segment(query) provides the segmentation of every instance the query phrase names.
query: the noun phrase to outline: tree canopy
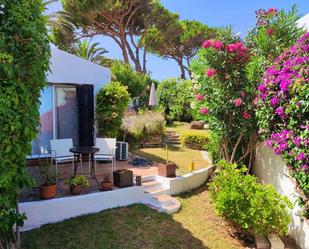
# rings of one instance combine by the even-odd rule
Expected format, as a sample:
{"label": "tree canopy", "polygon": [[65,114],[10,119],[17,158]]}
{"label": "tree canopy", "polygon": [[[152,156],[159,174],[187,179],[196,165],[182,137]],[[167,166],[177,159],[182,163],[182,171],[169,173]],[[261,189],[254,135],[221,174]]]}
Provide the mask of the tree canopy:
{"label": "tree canopy", "polygon": [[161,29],[157,27],[152,27],[146,34],[143,38],[141,42],[149,51],[166,59],[172,59],[176,61],[180,68],[181,72],[181,78],[186,78],[186,71],[191,77],[190,66],[190,61],[194,56],[205,40],[209,39],[214,37],[216,33],[215,29],[209,27],[205,25],[198,21],[194,21],[186,20],[180,21],[176,20],[173,24],[168,26]]}
{"label": "tree canopy", "polygon": [[171,13],[162,6],[158,1],[148,0],[109,0],[104,1],[94,0],[85,0],[81,1],[69,0],[61,0],[65,11],[71,13],[74,22],[81,32],[77,37],[90,37],[98,35],[102,35],[107,36],[114,40],[121,50],[122,52],[124,62],[128,64],[132,62],[138,72],[147,73],[146,61],[147,45],[142,50],[139,40],[143,38],[151,27],[156,27],[161,30],[168,25],[178,19],[178,15]]}

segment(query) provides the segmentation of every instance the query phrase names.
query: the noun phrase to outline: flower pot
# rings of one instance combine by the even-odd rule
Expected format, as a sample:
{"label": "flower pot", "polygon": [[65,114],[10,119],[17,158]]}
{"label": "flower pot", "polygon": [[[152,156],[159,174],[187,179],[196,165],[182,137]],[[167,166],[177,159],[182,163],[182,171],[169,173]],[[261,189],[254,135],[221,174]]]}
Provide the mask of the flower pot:
{"label": "flower pot", "polygon": [[113,186],[111,181],[103,181],[100,183],[101,187],[102,192],[103,191],[107,191],[112,189],[112,185]]}
{"label": "flower pot", "polygon": [[40,188],[40,198],[43,199],[50,199],[55,197],[57,192],[56,184],[52,185],[41,185]]}
{"label": "flower pot", "polygon": [[166,164],[159,164],[158,168],[159,174],[160,176],[169,177],[175,177],[176,175],[176,164],[174,163],[170,163]]}
{"label": "flower pot", "polygon": [[131,186],[133,185],[133,172],[129,170],[118,170],[113,172],[114,185],[119,188]]}
{"label": "flower pot", "polygon": [[82,186],[80,185],[70,185],[70,191],[72,195],[77,195],[81,194],[82,190]]}

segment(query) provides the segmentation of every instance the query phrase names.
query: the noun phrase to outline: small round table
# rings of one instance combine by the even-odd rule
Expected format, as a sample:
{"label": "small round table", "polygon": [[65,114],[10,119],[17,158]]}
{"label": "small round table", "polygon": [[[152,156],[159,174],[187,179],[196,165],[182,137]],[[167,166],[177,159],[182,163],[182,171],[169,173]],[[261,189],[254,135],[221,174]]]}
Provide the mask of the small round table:
{"label": "small round table", "polygon": [[[99,185],[100,185],[98,180],[97,179],[95,174],[95,170],[94,157],[95,153],[99,152],[99,149],[95,147],[81,147],[77,146],[79,147],[74,147],[69,149],[70,152],[74,153],[74,155],[77,155],[77,160],[78,162],[82,155],[90,155],[91,159],[91,172],[84,173],[86,174],[90,174],[93,179],[95,179],[96,183]],[[74,164],[74,176],[76,176],[77,168],[77,164]]]}

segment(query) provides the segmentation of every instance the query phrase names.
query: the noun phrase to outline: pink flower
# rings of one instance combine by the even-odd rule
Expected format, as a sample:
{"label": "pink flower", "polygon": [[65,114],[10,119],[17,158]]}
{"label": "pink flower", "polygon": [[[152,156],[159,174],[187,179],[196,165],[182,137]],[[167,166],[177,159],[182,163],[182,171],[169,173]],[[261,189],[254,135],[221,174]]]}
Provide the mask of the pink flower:
{"label": "pink flower", "polygon": [[246,119],[250,119],[251,118],[251,114],[249,114],[249,113],[245,111],[244,113],[243,111],[243,118]]}
{"label": "pink flower", "polygon": [[234,52],[237,48],[235,44],[230,44],[228,45],[227,46],[227,51],[230,52]]}
{"label": "pink flower", "polygon": [[205,115],[208,114],[208,109],[205,107],[201,107],[200,109],[200,113]]}
{"label": "pink flower", "polygon": [[275,15],[276,14],[278,10],[275,8],[269,8],[268,11],[269,14]]}
{"label": "pink flower", "polygon": [[241,106],[243,102],[241,98],[238,98],[233,101],[233,102],[236,107],[240,107]]}
{"label": "pink flower", "polygon": [[214,48],[218,49],[218,50],[222,48],[223,44],[221,41],[214,41],[213,46]]}
{"label": "pink flower", "polygon": [[216,70],[214,69],[207,69],[206,73],[208,77],[212,77],[216,74]]}
{"label": "pink flower", "polygon": [[196,96],[196,100],[199,101],[203,100],[203,96],[201,94],[197,94]]}
{"label": "pink flower", "polygon": [[266,32],[269,36],[274,35],[272,34],[276,31],[272,28],[268,28]]}
{"label": "pink flower", "polygon": [[240,95],[242,97],[243,97],[247,94],[245,92],[241,92]]}
{"label": "pink flower", "polygon": [[212,47],[214,42],[212,41],[214,40],[206,40],[205,42],[204,40],[203,47],[206,48]]}

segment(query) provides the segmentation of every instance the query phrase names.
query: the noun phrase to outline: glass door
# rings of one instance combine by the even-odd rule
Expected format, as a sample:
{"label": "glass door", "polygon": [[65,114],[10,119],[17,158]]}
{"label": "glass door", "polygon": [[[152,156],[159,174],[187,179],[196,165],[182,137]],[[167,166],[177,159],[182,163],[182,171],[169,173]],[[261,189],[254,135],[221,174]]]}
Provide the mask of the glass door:
{"label": "glass door", "polygon": [[76,90],[76,86],[55,86],[54,89],[55,97],[54,95],[55,107],[54,114],[55,118],[54,123],[55,127],[54,132],[55,130],[54,138],[59,139],[72,138],[74,145],[78,144],[79,125],[78,120],[78,106]]}

